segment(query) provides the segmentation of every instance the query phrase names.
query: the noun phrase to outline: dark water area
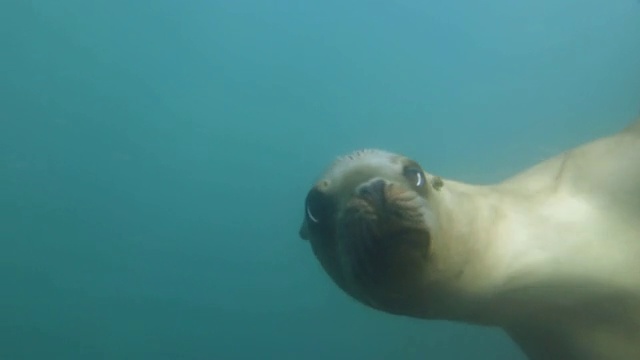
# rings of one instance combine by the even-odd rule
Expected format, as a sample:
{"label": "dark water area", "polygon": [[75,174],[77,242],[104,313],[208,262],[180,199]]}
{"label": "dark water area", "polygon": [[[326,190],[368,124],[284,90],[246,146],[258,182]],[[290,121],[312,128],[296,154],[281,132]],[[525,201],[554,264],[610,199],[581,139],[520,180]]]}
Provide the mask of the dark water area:
{"label": "dark water area", "polygon": [[51,359],[525,359],[517,347],[499,330],[444,322],[428,322],[379,313],[356,303],[338,290],[321,269],[308,244],[298,238],[304,197],[315,178],[336,156],[367,146],[403,153],[419,160],[429,171],[472,182],[495,182],[559,151],[620,128],[632,120],[640,111],[640,6],[637,1],[408,1],[397,3],[374,1],[150,1],[6,0],[0,4],[0,335],[0,360]]}

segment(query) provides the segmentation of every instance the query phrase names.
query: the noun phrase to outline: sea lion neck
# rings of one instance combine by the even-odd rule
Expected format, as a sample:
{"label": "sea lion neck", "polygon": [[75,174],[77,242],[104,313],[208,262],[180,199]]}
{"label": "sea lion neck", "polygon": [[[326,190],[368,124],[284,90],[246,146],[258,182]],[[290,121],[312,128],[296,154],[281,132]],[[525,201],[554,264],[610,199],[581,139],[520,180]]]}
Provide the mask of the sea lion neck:
{"label": "sea lion neck", "polygon": [[427,317],[476,323],[487,323],[483,319],[484,306],[497,292],[502,281],[501,262],[495,260],[501,256],[500,244],[504,241],[502,231],[509,212],[509,193],[494,185],[476,185],[448,179],[442,179],[443,186],[429,197],[429,202],[434,212],[436,221],[433,231],[433,239],[432,258],[428,276],[434,284],[447,284],[443,286],[435,286],[437,294],[432,292],[430,296],[430,311]]}
{"label": "sea lion neck", "polygon": [[[535,320],[542,308],[548,313],[556,313],[559,319],[573,309],[589,309],[603,302],[616,304],[619,298],[640,297],[637,287],[640,277],[634,275],[611,277],[611,269],[624,274],[624,269],[632,267],[640,253],[640,243],[622,248],[598,246],[604,238],[611,235],[613,219],[608,218],[593,204],[567,191],[555,191],[555,187],[542,188],[537,192],[519,191],[510,186],[497,185],[479,186],[445,180],[438,215],[450,228],[440,230],[449,242],[458,244],[447,261],[457,261],[456,265],[460,270],[456,283],[465,305],[470,307],[457,320],[487,325],[507,326],[513,322],[528,323]],[[640,234],[616,223],[615,229],[627,235],[629,243]],[[584,231],[575,225],[579,222],[590,225]]]}

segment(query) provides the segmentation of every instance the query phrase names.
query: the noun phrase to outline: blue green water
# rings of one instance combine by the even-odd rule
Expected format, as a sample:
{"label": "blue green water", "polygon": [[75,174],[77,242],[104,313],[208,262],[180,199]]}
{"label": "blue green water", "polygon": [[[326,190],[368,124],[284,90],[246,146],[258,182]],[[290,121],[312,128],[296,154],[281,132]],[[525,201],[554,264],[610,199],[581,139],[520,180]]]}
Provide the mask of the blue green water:
{"label": "blue green water", "polygon": [[517,348],[498,330],[439,322],[425,322],[378,313],[355,303],[333,285],[313,257],[309,245],[297,237],[304,197],[313,180],[335,156],[363,147],[377,147],[410,155],[431,172],[467,181],[494,182],[561,150],[624,126],[640,111],[640,4],[635,0],[347,1],[242,1],[4,0],[0,5],[0,289],[0,360],[48,359],[524,359]]}

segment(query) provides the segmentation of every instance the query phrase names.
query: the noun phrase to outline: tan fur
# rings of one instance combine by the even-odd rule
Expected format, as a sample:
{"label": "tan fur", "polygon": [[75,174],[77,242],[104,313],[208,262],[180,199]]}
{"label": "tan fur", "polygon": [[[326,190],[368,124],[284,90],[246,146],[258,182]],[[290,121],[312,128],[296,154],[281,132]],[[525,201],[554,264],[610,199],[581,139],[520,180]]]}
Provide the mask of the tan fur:
{"label": "tan fur", "polygon": [[[504,222],[502,235],[492,241],[498,241],[500,249],[509,249],[515,243],[526,251],[512,251],[510,264],[505,266],[504,274],[512,274],[497,291],[497,304],[503,307],[517,307],[513,315],[505,318],[498,324],[504,327],[533,359],[615,360],[640,359],[640,122],[636,122],[623,132],[591,142],[542,163],[498,185],[498,189],[526,199],[527,209],[513,211],[510,219]],[[518,233],[518,229],[526,229],[520,236],[510,237],[511,233]]]}
{"label": "tan fur", "polygon": [[[386,311],[428,319],[445,319],[501,327],[516,341],[531,360],[640,360],[640,120],[619,133],[590,142],[545,161],[498,184],[478,186],[436,177],[425,173],[431,183],[436,184],[424,198],[414,196],[416,204],[424,209],[425,228],[429,229],[429,258],[425,265],[415,267],[423,281],[410,283],[418,287],[413,293],[404,291],[403,308],[379,306],[366,289],[355,291],[351,278],[340,278],[340,266],[350,259],[331,259],[343,255],[321,251],[317,253],[340,287],[364,303]],[[338,209],[346,203],[358,185],[377,176],[398,187],[403,181],[399,173],[401,157],[390,153],[364,152],[339,162],[328,171],[318,186],[337,199]],[[303,224],[304,237],[312,238]]]}
{"label": "tan fur", "polygon": [[[465,256],[464,274],[457,285],[466,291],[467,300],[462,304],[472,309],[457,320],[503,327],[532,360],[627,360],[640,359],[640,121],[623,132],[591,142],[541,163],[497,185],[478,187],[445,180],[447,210],[438,215],[451,214],[446,223],[441,234],[449,242],[464,243],[467,248],[472,248],[472,256]],[[456,198],[462,198],[469,208],[460,210]],[[475,213],[468,217],[469,209]]]}

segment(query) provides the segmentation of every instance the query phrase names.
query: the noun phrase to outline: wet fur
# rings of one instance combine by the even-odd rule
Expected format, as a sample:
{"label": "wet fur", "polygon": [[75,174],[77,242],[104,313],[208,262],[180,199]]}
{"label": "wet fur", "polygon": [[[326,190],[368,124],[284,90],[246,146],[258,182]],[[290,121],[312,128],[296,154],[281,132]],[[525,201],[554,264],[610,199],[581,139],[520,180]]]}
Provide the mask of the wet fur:
{"label": "wet fur", "polygon": [[[497,304],[516,308],[513,314],[498,322],[532,359],[602,360],[609,359],[640,359],[640,121],[620,133],[593,141],[542,163],[498,185],[504,192],[528,198],[532,206],[508,222],[507,227],[518,225],[531,228],[527,235],[520,238],[527,241],[526,253],[513,253],[523,264],[513,265],[507,273],[515,274],[498,289]],[[503,237],[504,246],[508,247],[509,239]]]}
{"label": "wet fur", "polygon": [[[640,120],[625,130],[578,147],[541,163],[498,184],[478,186],[436,177],[426,173],[433,185],[420,206],[429,210],[424,215],[425,234],[429,235],[429,258],[423,264],[412,258],[415,269],[408,286],[416,286],[415,294],[389,303],[377,303],[375,297],[385,299],[380,289],[358,288],[356,279],[345,277],[339,264],[349,266],[350,258],[339,252],[323,252],[319,244],[337,239],[315,239],[314,251],[327,271],[342,289],[365,304],[384,311],[427,319],[442,319],[502,327],[532,360],[640,360]],[[337,199],[349,199],[353,189],[375,174],[398,184],[396,160],[390,161],[371,150],[338,160],[326,174],[331,181],[319,182]],[[313,238],[304,224],[301,233],[305,238]],[[360,232],[351,237],[362,237]]]}

